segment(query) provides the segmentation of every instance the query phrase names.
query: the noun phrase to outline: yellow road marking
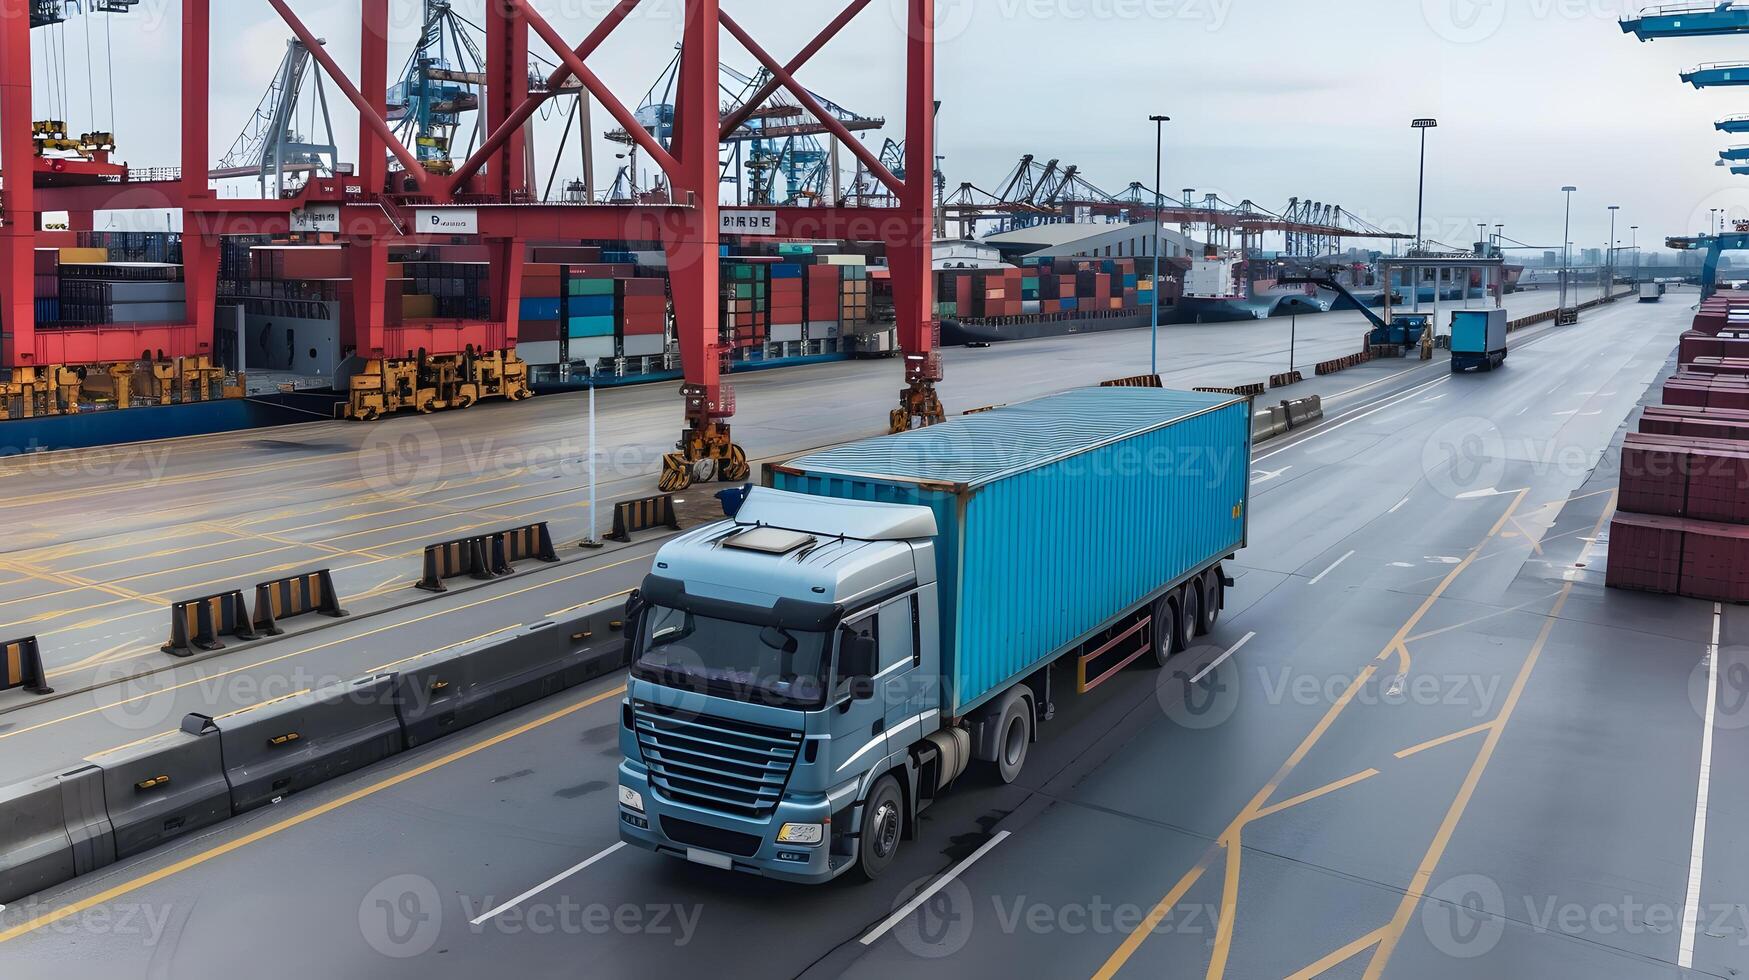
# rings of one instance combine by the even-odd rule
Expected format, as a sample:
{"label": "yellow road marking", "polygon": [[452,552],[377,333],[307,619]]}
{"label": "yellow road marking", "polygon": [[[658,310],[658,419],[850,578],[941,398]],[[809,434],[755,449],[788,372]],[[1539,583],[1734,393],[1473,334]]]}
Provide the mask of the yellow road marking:
{"label": "yellow road marking", "polygon": [[[1424,896],[1427,885],[1438,866],[1457,826],[1464,814],[1482,775],[1488,766],[1518,704],[1523,692],[1573,589],[1574,583],[1569,581],[1546,616],[1543,626],[1517,675],[1499,714],[1489,728],[1483,744],[1414,875],[1391,921],[1385,926],[1382,938],[1369,961],[1363,980],[1377,980],[1382,974],[1410,918]],[[1593,530],[1593,536],[1599,533],[1615,509],[1618,494],[1613,492]]]}
{"label": "yellow road marking", "polygon": [[622,685],[552,712],[517,727],[424,764],[383,779],[226,843],[196,854],[153,872],[136,877],[84,899],[66,905],[0,932],[0,943],[4,943],[118,898],[308,822],[559,720],[600,702],[623,694],[626,686]]}
{"label": "yellow road marking", "polygon": [[129,646],[131,641],[125,641],[84,658],[58,667],[47,672],[47,677],[54,678],[85,667],[94,666],[104,662]]}
{"label": "yellow road marking", "polygon": [[1493,727],[1495,723],[1491,720],[1474,726],[1414,745],[1398,751],[1394,754],[1396,758],[1403,759],[1433,748],[1456,741],[1489,729]]}
{"label": "yellow road marking", "polygon": [[1290,975],[1285,980],[1312,980],[1335,966],[1376,945],[1381,940],[1384,929],[1380,928],[1336,950],[1310,965]]}
{"label": "yellow road marking", "polygon": [[1210,980],[1217,980],[1224,974],[1236,925],[1237,905],[1243,847],[1241,826],[1230,831],[1225,840],[1225,863],[1221,909],[1217,923],[1217,931],[1206,976]]}
{"label": "yellow road marking", "polygon": [[1365,780],[1380,773],[1376,768],[1370,768],[1318,788],[1263,808],[1256,813],[1254,819],[1260,819],[1284,811]]}
{"label": "yellow road marking", "polygon": [[[1519,492],[1489,532],[1459,564],[1455,565],[1429,594],[1372,661],[1361,670],[1279,769],[1240,812],[1217,839],[1224,840],[1240,831],[1267,803],[1281,783],[1305,758],[1386,660],[1391,656],[1461,574],[1472,565],[1488,544],[1495,539],[1529,492],[1528,488]],[[1147,919],[1131,932],[1095,974],[1096,978],[1113,977],[1135,953],[1152,929]],[[1185,874],[1149,916],[1157,924],[1156,911],[1162,916],[1206,869],[1208,857],[1203,862]],[[1233,910],[1223,907],[1220,911],[1222,922],[1232,917]]]}
{"label": "yellow road marking", "polygon": [[420,653],[385,664],[370,668],[366,673],[375,674],[427,657],[450,650],[520,628],[524,624],[518,623],[464,640],[459,641],[428,651]]}

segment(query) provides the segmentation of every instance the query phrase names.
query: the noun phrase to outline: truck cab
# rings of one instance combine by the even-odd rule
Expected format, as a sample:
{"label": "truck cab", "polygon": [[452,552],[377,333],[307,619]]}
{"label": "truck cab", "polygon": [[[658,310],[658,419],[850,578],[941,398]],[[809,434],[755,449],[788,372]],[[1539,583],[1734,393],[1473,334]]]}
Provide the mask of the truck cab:
{"label": "truck cab", "polygon": [[[855,867],[871,878],[890,860],[909,818],[905,761],[912,745],[940,728],[940,670],[936,616],[935,516],[928,508],[827,498],[755,488],[732,519],[690,531],[662,547],[633,604],[634,659],[621,717],[620,836],[630,844],[708,865],[801,882],[823,882]],[[871,799],[874,782],[898,768],[891,789]]]}

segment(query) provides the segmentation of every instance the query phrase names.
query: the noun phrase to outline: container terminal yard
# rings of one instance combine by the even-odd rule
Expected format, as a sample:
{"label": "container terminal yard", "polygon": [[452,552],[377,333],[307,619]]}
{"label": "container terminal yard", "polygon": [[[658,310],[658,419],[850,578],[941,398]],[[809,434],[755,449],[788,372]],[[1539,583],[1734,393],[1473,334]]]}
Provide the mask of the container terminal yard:
{"label": "container terminal yard", "polygon": [[[1583,142],[1545,155],[1583,176],[1521,178],[1512,160],[1462,175],[1427,158],[1481,120],[1408,73],[1398,83],[1432,109],[1389,138],[1350,105],[1326,124],[1366,135],[1379,179],[1354,182],[1313,139],[1290,172],[1173,155],[1187,130],[1218,124],[1133,85],[1099,95],[1144,122],[1157,170],[1241,187],[1169,190],[1137,140],[1063,124],[1060,146],[1028,146],[954,111],[965,43],[993,51],[1017,30],[1229,43],[1265,22],[1189,4],[1135,24],[1042,11],[963,21],[936,0],[787,5],[785,17],[717,0],[586,5],[359,0],[341,4],[20,0],[0,26],[0,842],[0,973],[7,977],[611,976],[1736,977],[1749,967],[1749,868],[1739,829],[1748,804],[1749,291],[1732,288],[1749,212],[1682,171],[1693,88],[1741,85],[1725,61],[1661,74],[1665,52],[1727,44],[1749,28],[1749,6],[1725,2],[1577,18],[1373,9],[1380,39],[1455,64],[1527,50],[1603,51],[1670,131],[1639,159],[1601,164]],[[135,118],[125,75],[148,37],[155,91],[182,111]],[[848,83],[858,46],[889,71],[893,98]],[[213,110],[264,89],[240,134]],[[246,36],[258,78],[229,71]],[[1640,196],[1659,167],[1681,193]],[[1344,208],[1305,193],[1377,194]],[[629,74],[614,42],[642,45]]]}

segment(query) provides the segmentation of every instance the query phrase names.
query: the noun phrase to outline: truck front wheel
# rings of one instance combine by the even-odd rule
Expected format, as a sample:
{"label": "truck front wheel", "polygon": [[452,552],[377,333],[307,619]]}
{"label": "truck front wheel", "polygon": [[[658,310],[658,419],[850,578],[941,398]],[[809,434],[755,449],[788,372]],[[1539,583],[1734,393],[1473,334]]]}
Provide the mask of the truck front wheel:
{"label": "truck front wheel", "polygon": [[881,777],[874,785],[862,809],[859,837],[857,872],[865,880],[871,881],[880,876],[895,859],[904,829],[904,811],[903,796],[896,780],[890,774]]}
{"label": "truck front wheel", "polygon": [[1028,700],[1021,696],[1011,696],[1007,700],[1000,718],[995,746],[994,767],[998,778],[1004,784],[1012,784],[1019,776],[1024,766],[1032,738],[1032,710]]}

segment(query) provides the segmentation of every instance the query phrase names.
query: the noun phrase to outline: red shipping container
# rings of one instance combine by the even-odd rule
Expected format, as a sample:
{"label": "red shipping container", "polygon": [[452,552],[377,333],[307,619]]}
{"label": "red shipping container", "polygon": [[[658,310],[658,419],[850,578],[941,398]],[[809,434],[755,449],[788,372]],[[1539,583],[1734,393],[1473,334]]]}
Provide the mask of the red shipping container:
{"label": "red shipping container", "polygon": [[1683,558],[1686,520],[1625,512],[1616,514],[1611,524],[1606,581],[1608,587],[1646,591],[1664,594],[1678,594],[1682,584]]}
{"label": "red shipping container", "polygon": [[518,331],[518,338],[520,342],[535,342],[556,341],[560,339],[560,325],[558,321],[536,320],[525,320],[520,321]]}
{"label": "red shipping container", "polygon": [[1691,520],[1686,522],[1681,579],[1681,594],[1695,598],[1733,603],[1749,601],[1749,526]]}
{"label": "red shipping container", "polygon": [[1631,433],[1621,452],[1619,508],[1625,512],[1675,517],[1685,516],[1692,458],[1687,449],[1675,446],[1645,445],[1636,443]]}
{"label": "red shipping container", "polygon": [[542,263],[573,264],[588,264],[600,262],[601,248],[592,246],[539,246],[532,250],[533,262]]}
{"label": "red shipping container", "polygon": [[1722,450],[1698,446],[1690,451],[1686,516],[1701,520],[1749,524],[1749,450],[1742,447]]}

